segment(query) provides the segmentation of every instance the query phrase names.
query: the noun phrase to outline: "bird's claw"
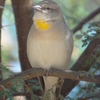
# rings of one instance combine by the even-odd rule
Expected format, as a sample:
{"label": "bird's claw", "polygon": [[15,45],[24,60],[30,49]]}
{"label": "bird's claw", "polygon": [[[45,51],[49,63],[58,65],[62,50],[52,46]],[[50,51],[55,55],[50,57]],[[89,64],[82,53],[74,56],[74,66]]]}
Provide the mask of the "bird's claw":
{"label": "bird's claw", "polygon": [[48,69],[50,70],[46,69],[44,70],[46,73],[45,78],[47,78],[49,74],[50,76],[51,74],[52,68]]}

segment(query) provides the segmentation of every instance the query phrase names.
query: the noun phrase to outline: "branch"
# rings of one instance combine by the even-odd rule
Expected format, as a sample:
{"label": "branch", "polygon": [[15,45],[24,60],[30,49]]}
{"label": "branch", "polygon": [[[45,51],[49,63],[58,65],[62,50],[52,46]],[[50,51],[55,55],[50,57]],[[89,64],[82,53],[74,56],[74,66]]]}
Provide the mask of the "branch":
{"label": "branch", "polygon": [[[89,71],[89,70],[96,60],[96,59],[94,59],[90,62],[92,63],[87,64],[84,68],[83,64],[85,64],[86,60],[89,59],[93,58],[92,54],[93,55],[95,55],[96,51],[100,44],[100,39],[94,39],[96,40],[92,40],[86,49],[76,62],[72,67],[71,70],[78,71]],[[65,96],[64,97],[69,94],[69,93],[79,82],[80,81],[65,79],[65,80],[61,91],[61,95]],[[100,57],[100,54],[96,55],[97,59],[98,57],[99,55]]]}
{"label": "branch", "polygon": [[84,19],[72,30],[73,34],[76,34],[74,33],[81,29],[84,24],[93,18],[98,14],[100,13],[100,7],[91,13]]}
{"label": "branch", "polygon": [[92,98],[100,98],[100,93],[95,94],[94,92],[94,95],[93,95],[83,98],[77,99],[80,100],[88,100]]}
{"label": "branch", "polygon": [[[2,13],[3,9],[1,8],[0,8],[0,63],[1,61],[1,32],[2,24],[1,26],[2,20]],[[0,6],[3,6],[4,8],[5,0],[0,0]]]}
{"label": "branch", "polygon": [[[66,70],[52,69],[52,72],[47,76],[53,76],[63,78],[65,79],[66,78],[74,80],[76,80],[80,81],[80,80],[84,81],[93,82],[100,83],[100,75],[94,75],[94,76],[88,73],[84,76],[83,74],[85,73],[81,72],[80,72],[68,70],[64,71]],[[31,79],[35,77],[41,76],[45,76],[47,74],[46,71],[42,70],[44,69],[38,68],[33,68],[35,69],[32,68],[30,69],[29,69],[23,72],[9,78],[5,80],[0,82],[0,87],[1,85],[0,90],[1,91],[12,86],[12,85],[11,81],[15,79],[21,79],[25,81]],[[5,88],[2,88],[3,87]]]}
{"label": "branch", "polygon": [[[24,96],[28,98],[30,98],[32,95],[30,92],[16,92],[11,94],[15,97],[16,96]],[[38,98],[38,100],[41,100],[41,96],[35,95],[34,93],[34,96]],[[7,100],[8,97],[6,96],[5,95],[5,100],[6,100]],[[0,98],[0,99],[1,100],[1,99],[4,100],[3,98]]]}
{"label": "branch", "polygon": [[[100,93],[95,94],[95,92],[93,95],[85,97],[86,98],[81,97],[83,98],[78,98],[78,100],[87,100],[93,98],[100,98]],[[12,93],[13,96],[25,96],[30,97],[32,95],[28,92],[18,92],[16,93]],[[39,98],[39,97],[38,96],[38,98]]]}

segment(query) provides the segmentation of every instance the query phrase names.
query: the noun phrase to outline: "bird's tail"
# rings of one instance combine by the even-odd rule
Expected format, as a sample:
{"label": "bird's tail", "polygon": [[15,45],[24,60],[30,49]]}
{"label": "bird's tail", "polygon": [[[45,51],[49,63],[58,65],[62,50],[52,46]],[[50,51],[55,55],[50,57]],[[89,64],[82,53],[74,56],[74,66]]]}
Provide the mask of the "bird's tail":
{"label": "bird's tail", "polygon": [[54,77],[50,76],[46,77],[44,75],[43,79],[44,77],[45,89],[44,97],[48,99],[44,99],[47,100],[56,100],[55,91],[56,91],[56,87],[58,83],[57,83],[59,78],[58,77]]}

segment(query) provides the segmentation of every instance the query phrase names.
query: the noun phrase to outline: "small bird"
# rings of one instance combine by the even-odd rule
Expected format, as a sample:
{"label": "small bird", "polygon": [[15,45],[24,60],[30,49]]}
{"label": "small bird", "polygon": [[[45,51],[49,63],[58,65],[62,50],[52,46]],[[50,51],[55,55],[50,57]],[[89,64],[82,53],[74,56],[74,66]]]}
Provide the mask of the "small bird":
{"label": "small bird", "polygon": [[[33,68],[42,68],[49,71],[53,68],[58,69],[66,70],[68,66],[71,59],[71,55],[73,50],[73,38],[71,33],[68,27],[65,22],[60,6],[55,2],[52,0],[44,0],[40,2],[37,5],[33,6],[33,8],[35,11],[35,13],[33,17],[33,25],[32,25],[28,35],[27,42],[27,55],[30,63]],[[48,77],[43,76],[45,93],[43,94],[45,95],[49,89],[53,88],[53,92],[55,93],[56,89],[56,86],[52,87],[54,85],[58,82],[59,77],[50,76],[46,76]],[[50,99],[47,100],[54,100],[56,99],[55,95],[50,91]]]}

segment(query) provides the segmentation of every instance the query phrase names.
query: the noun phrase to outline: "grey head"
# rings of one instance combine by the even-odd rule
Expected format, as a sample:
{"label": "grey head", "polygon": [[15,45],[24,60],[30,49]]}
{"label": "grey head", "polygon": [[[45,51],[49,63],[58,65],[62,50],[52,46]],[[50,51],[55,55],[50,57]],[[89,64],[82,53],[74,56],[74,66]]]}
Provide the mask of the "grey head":
{"label": "grey head", "polygon": [[[62,12],[60,7],[57,3],[52,0],[44,0],[40,2],[36,5],[32,7],[35,9],[35,13],[38,13],[36,12],[43,14],[42,15],[42,17],[43,15],[45,19],[50,20],[55,20],[53,21],[58,20],[64,20]],[[39,15],[41,16],[40,14]]]}

